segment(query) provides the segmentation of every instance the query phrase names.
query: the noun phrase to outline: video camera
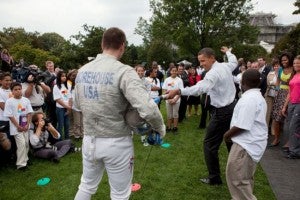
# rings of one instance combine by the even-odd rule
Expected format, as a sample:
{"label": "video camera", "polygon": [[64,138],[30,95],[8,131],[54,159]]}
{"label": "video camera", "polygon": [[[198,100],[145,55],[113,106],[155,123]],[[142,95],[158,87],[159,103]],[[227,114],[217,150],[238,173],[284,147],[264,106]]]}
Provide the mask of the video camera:
{"label": "video camera", "polygon": [[46,118],[43,118],[43,119],[45,122],[45,126],[46,126],[50,125],[48,124],[51,123],[50,119]]}
{"label": "video camera", "polygon": [[[13,70],[12,75],[13,73],[13,78],[16,82],[25,83],[23,82],[39,84],[42,82],[49,86],[51,82],[55,79],[55,76],[49,75],[47,73],[37,70],[39,69],[34,69],[29,66],[30,67],[25,66],[27,67],[21,67],[23,68]],[[28,81],[28,77],[31,75],[33,76],[33,80],[32,81]]]}

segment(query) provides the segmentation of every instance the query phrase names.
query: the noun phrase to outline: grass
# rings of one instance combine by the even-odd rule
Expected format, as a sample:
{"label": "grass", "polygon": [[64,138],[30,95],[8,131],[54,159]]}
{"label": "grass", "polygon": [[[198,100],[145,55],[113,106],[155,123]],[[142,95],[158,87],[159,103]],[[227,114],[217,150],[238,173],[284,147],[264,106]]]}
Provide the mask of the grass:
{"label": "grass", "polygon": [[[228,154],[224,143],[221,146],[219,155],[220,159],[222,177],[224,184],[220,186],[211,186],[199,183],[199,178],[207,176],[207,170],[203,155],[203,139],[205,134],[205,130],[196,128],[198,127],[199,116],[192,116],[179,125],[179,135],[168,134],[164,139],[164,141],[171,144],[170,148],[166,149],[156,146],[152,146],[145,147],[141,144],[139,136],[134,135],[135,151],[135,165],[133,181],[141,184],[142,188],[137,192],[132,193],[131,200],[156,200],[160,199],[173,200],[221,200],[230,199],[230,195],[226,185],[225,174],[225,169]],[[20,199],[29,200],[68,200],[74,199],[79,184],[82,171],[81,154],[77,153],[71,153],[64,157],[59,164],[54,164],[46,160],[31,158],[33,164],[28,171],[22,172],[16,170],[14,166],[0,169],[0,200]],[[255,194],[258,199],[276,200],[275,196],[261,167],[258,166],[255,176]],[[109,186],[106,173],[100,184],[97,192],[92,199],[109,199]],[[43,177],[48,177],[52,180],[47,186],[37,186],[36,181]],[[163,104],[161,110],[165,118],[165,108]],[[150,150],[152,150],[146,166],[145,163]],[[81,142],[75,142],[78,147]]]}

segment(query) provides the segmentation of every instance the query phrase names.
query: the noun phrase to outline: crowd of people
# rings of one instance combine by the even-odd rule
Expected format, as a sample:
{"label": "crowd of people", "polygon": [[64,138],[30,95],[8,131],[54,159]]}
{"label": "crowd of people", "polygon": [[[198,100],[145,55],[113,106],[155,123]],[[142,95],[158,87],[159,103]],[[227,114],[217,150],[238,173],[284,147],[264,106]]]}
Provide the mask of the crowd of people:
{"label": "crowd of people", "polygon": [[[75,138],[83,137],[83,128],[82,116],[80,112],[72,106],[72,94],[74,90],[77,69],[71,70],[67,73],[57,67],[56,71],[52,61],[46,61],[45,64],[46,71],[41,71],[35,64],[27,65],[22,58],[20,63],[15,63],[6,48],[1,53],[2,63],[0,77],[0,122],[1,136],[3,141],[0,148],[0,154],[1,166],[8,165],[15,163],[18,170],[26,170],[30,163],[28,155],[30,152],[35,157],[48,159],[58,164],[60,158],[68,152],[74,151],[74,146],[71,141],[69,131],[72,128],[72,132]],[[72,122],[72,127],[70,127],[70,119]],[[9,57],[10,62],[6,62]]]}
{"label": "crowd of people", "polygon": [[[246,61],[242,58],[237,59],[228,47],[222,47],[221,51],[227,56],[227,62],[218,62],[212,48],[202,48],[198,54],[199,66],[181,63],[171,63],[164,74],[155,60],[147,70],[140,64],[134,68],[119,62],[125,50],[126,37],[123,31],[117,28],[111,28],[104,32],[101,45],[103,52],[92,61],[78,70],[63,71],[55,70],[53,61],[46,61],[46,71],[38,75],[29,72],[21,83],[14,79],[12,64],[13,60],[6,49],[1,52],[2,66],[0,97],[0,130],[7,135],[0,134],[1,153],[13,155],[15,151],[17,169],[25,169],[28,164],[28,152],[31,147],[34,156],[47,159],[59,163],[59,159],[72,149],[72,143],[70,139],[70,116],[73,115],[74,137],[80,138],[84,136],[82,149],[83,161],[83,174],[75,199],[89,199],[96,191],[105,168],[109,176],[112,199],[128,199],[130,195],[130,186],[132,178],[133,152],[132,131],[125,121],[124,116],[128,107],[132,107],[162,138],[167,133],[179,134],[178,124],[194,115],[199,117],[199,128],[207,128],[204,140],[204,156],[208,171],[208,176],[199,180],[203,183],[213,185],[222,184],[218,153],[221,143],[225,141],[229,154],[226,171],[226,179],[229,190],[233,199],[255,199],[253,192],[253,178],[256,167],[266,148],[273,148],[281,144],[288,160],[300,158],[300,119],[299,115],[300,103],[300,56],[293,57],[289,52],[274,58],[269,66],[263,56],[254,61]],[[167,122],[165,127],[160,110],[160,99],[166,99]],[[29,71],[38,71],[37,66],[29,65]],[[146,147],[148,145],[144,135],[140,138]],[[268,134],[274,139],[267,145]],[[2,146],[4,140],[11,143]],[[238,158],[242,163],[236,165]],[[209,115],[209,124],[205,124]],[[284,137],[279,137],[283,133]]]}

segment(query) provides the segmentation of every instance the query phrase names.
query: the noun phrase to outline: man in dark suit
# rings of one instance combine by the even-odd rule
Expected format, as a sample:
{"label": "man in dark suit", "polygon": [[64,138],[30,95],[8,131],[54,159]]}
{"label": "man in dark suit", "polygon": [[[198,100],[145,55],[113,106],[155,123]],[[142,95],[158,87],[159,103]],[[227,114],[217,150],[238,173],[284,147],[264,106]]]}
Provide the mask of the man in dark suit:
{"label": "man in dark suit", "polygon": [[259,71],[261,75],[261,92],[264,97],[264,93],[265,94],[267,87],[267,76],[268,74],[271,70],[271,66],[266,65],[266,63],[265,58],[261,57],[260,56],[257,60],[259,67]]}
{"label": "man in dark suit", "polygon": [[[181,96],[181,100],[179,110],[179,116],[178,121],[181,122],[182,122],[185,117],[186,119],[185,113],[186,115],[187,105],[187,96]],[[189,82],[188,75],[185,70],[185,65],[182,63],[180,63],[178,67],[178,76],[182,79],[184,87],[185,87],[189,86]]]}

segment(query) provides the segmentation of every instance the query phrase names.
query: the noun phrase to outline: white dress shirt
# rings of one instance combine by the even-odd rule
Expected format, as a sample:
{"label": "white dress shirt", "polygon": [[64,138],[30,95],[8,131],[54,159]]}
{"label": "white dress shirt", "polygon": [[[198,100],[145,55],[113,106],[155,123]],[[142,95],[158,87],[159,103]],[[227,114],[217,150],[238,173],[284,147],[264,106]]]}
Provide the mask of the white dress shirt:
{"label": "white dress shirt", "polygon": [[235,55],[234,55],[229,51],[227,51],[226,54],[228,58],[228,63],[220,63],[216,61],[211,68],[206,74],[203,80],[200,81],[195,85],[191,87],[187,87],[181,90],[181,94],[187,96],[193,95],[194,96],[198,96],[204,93],[209,93],[211,100],[211,105],[217,108],[221,108],[230,104],[234,101],[236,90],[233,79],[232,72],[236,67],[238,63]]}

